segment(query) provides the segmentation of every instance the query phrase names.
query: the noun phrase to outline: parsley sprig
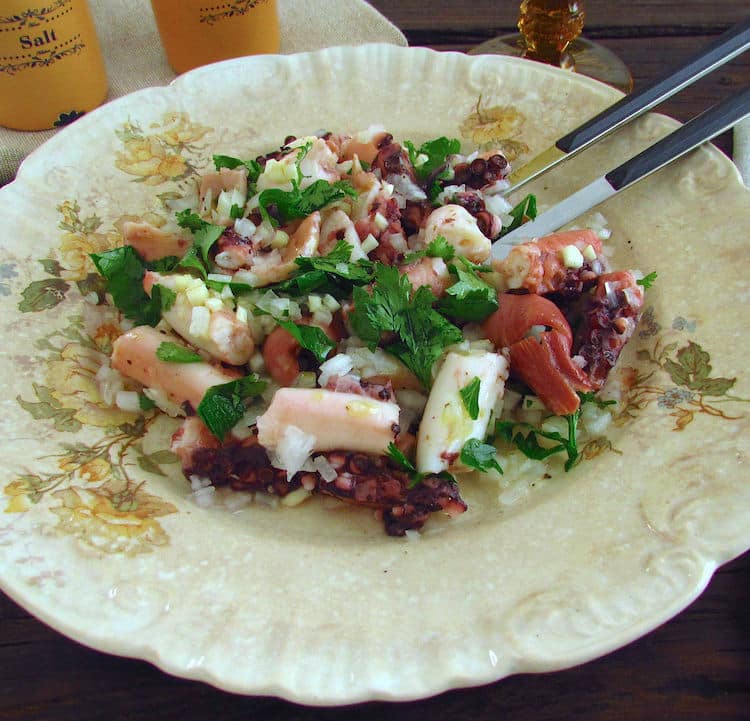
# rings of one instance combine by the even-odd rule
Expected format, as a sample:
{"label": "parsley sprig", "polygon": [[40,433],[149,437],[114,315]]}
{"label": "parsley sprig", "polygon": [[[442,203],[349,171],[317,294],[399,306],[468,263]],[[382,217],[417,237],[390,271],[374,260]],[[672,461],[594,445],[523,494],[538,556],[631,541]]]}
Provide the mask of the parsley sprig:
{"label": "parsley sprig", "polygon": [[503,475],[503,471],[496,458],[497,452],[495,447],[476,438],[471,438],[464,444],[460,453],[460,459],[463,464],[482,472],[486,472],[493,468]]}
{"label": "parsley sprig", "polygon": [[448,156],[459,153],[461,147],[460,140],[442,136],[424,143],[418,148],[410,141],[405,141],[404,145],[407,149],[410,160],[415,170],[416,177],[423,185],[427,182],[431,183],[427,189],[430,199],[434,201],[442,190],[439,180],[446,180],[454,177],[448,162]]}
{"label": "parsley sprig", "polygon": [[513,219],[510,225],[502,228],[500,235],[501,237],[516,229],[528,221],[536,219],[537,213],[537,205],[535,195],[529,194],[518,203],[509,213]]}
{"label": "parsley sprig", "polygon": [[[354,309],[348,318],[354,331],[373,351],[384,339],[383,348],[400,359],[417,377],[425,387],[430,388],[432,366],[447,346],[462,341],[462,332],[432,307],[436,299],[428,287],[422,286],[412,295],[412,286],[408,278],[394,267],[378,264],[375,271],[371,292],[356,286],[353,291]],[[383,334],[394,334],[396,339],[389,342],[388,336]]]}
{"label": "parsley sprig", "polygon": [[259,379],[255,373],[236,380],[211,387],[207,390],[196,411],[213,435],[223,441],[226,434],[240,421],[246,410],[246,399],[259,395],[266,387],[266,382]]}
{"label": "parsley sprig", "polygon": [[367,285],[373,278],[375,263],[362,259],[352,263],[350,259],[353,247],[344,240],[340,240],[328,255],[311,257],[297,257],[294,263],[300,268],[299,272],[289,279],[268,287],[276,292],[280,292],[295,296],[305,296],[312,292],[328,293],[337,299],[348,298],[351,294],[353,286]]}
{"label": "parsley sprig", "polygon": [[319,363],[323,363],[331,351],[335,348],[335,344],[321,328],[311,325],[297,324],[290,321],[286,321],[278,320],[278,324],[290,333],[297,341],[301,347],[311,352]]}
{"label": "parsley sprig", "polygon": [[463,257],[457,257],[455,263],[451,263],[448,267],[451,274],[457,278],[456,282],[445,290],[445,295],[440,299],[438,310],[448,316],[466,321],[480,321],[498,309],[497,291],[480,277],[479,272],[488,272],[492,268],[477,265]]}
{"label": "parsley sprig", "polygon": [[[300,185],[304,178],[301,167],[301,163],[312,147],[312,143],[308,142],[300,148],[295,163],[297,177],[290,180],[292,188],[289,192],[278,188],[270,188],[261,192],[258,199],[260,212],[263,219],[274,225],[282,224],[294,219],[301,219],[335,201],[348,197],[357,197],[357,190],[347,181],[336,181],[332,184],[320,178],[304,189]],[[274,207],[274,218],[269,211],[270,207]]]}
{"label": "parsley sprig", "polygon": [[447,262],[453,259],[455,255],[455,250],[453,246],[449,244],[445,237],[439,235],[422,250],[413,252],[406,255],[404,259],[404,264],[409,264],[424,257],[438,257]]}
{"label": "parsley sprig", "polygon": [[464,406],[469,416],[473,420],[477,420],[479,415],[479,394],[481,386],[481,379],[475,375],[468,384],[459,390]]}
{"label": "parsley sprig", "polygon": [[153,286],[150,297],[143,288],[143,278],[149,266],[138,254],[132,246],[123,246],[98,254],[91,254],[91,258],[100,274],[106,280],[106,289],[112,296],[114,303],[124,316],[138,325],[156,326],[161,319],[162,311],[170,309],[177,296],[172,290],[157,284]]}
{"label": "parsley sprig", "polygon": [[[575,413],[564,416],[567,423],[567,437],[556,431],[546,431],[527,423],[518,423],[511,421],[496,421],[495,432],[507,442],[516,446],[528,457],[535,460],[542,460],[557,453],[564,453],[568,456],[564,466],[566,472],[575,466],[580,458],[577,441],[577,428],[584,403],[593,403],[602,408],[612,405],[616,401],[603,401],[599,399],[592,393],[579,393],[581,404]],[[554,446],[544,447],[539,442],[539,437],[556,442]]]}
{"label": "parsley sprig", "polygon": [[[408,473],[411,479],[408,488],[412,489],[419,485],[426,477],[433,474],[428,473],[418,472],[413,464],[395,444],[391,442],[388,447],[385,455],[400,468]],[[450,481],[455,482],[455,478],[446,471],[436,474],[439,478]]]}

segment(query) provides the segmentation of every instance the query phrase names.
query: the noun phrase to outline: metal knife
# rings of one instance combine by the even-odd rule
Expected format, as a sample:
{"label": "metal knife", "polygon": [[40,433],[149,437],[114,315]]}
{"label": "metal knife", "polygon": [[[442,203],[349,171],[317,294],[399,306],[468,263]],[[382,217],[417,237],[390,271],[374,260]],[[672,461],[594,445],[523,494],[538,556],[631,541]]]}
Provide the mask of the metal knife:
{"label": "metal knife", "polygon": [[504,194],[510,193],[594,143],[631,120],[642,114],[743,52],[750,47],[750,18],[732,27],[710,44],[691,57],[685,64],[669,72],[639,91],[625,97],[596,116],[558,140],[552,145],[523,166],[512,172],[508,178],[511,186]]}
{"label": "metal knife", "polygon": [[729,128],[750,114],[750,85],[733,96],[713,106],[677,129],[631,159],[597,179],[530,221],[504,236],[494,243],[492,249],[492,258],[498,260],[506,256],[511,246],[532,238],[541,237],[551,233],[615,194],[652,173]]}

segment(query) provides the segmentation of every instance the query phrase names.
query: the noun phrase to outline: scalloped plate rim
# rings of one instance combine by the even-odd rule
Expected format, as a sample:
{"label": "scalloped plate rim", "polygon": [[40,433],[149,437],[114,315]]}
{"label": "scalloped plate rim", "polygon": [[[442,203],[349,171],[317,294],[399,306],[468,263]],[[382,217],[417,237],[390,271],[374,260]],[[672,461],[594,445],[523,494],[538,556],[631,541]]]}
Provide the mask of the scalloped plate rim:
{"label": "scalloped plate rim", "polygon": [[[387,689],[370,687],[359,695],[345,698],[322,696],[318,699],[295,697],[295,691],[279,683],[267,685],[255,684],[252,689],[224,683],[203,668],[187,669],[165,657],[150,643],[135,643],[107,634],[99,634],[68,625],[63,618],[57,617],[40,602],[42,595],[32,593],[30,587],[0,579],[0,585],[8,595],[50,626],[71,639],[98,650],[122,656],[146,660],[166,672],[185,678],[204,681],[231,692],[279,696],[288,700],[314,705],[346,704],[372,700],[410,700],[422,698],[453,688],[480,685],[493,682],[511,674],[567,668],[587,661],[619,648],[649,632],[684,609],[698,597],[710,580],[716,568],[743,553],[750,540],[742,544],[735,543],[735,548],[712,549],[715,556],[702,554],[702,574],[691,588],[681,594],[669,608],[656,617],[652,615],[629,625],[627,633],[621,630],[607,643],[596,643],[582,649],[569,663],[557,664],[553,661],[549,667],[543,668],[523,659],[495,668],[488,668],[486,676],[469,681],[465,678],[455,676],[443,678],[437,683],[425,673],[425,685],[413,694],[399,693],[389,694]],[[69,127],[79,126],[77,132],[83,131],[89,123],[97,123],[102,113],[116,111],[118,106],[160,91],[179,93],[181,83],[187,76],[217,72],[216,66],[233,66],[253,61],[249,58],[241,58],[198,69],[175,79],[169,85],[144,89],[115,100],[88,114]],[[66,127],[32,153],[32,163],[22,163],[15,180],[8,187],[27,180],[28,168],[40,157],[73,133]],[[719,155],[727,168],[731,167],[738,184],[743,190],[748,191],[742,183],[738,169],[722,152],[712,146],[708,151]],[[424,48],[404,48],[385,46],[397,53],[423,53],[446,54]],[[298,54],[305,56],[342,51],[340,47]],[[526,64],[531,61],[512,58],[497,58],[498,62]],[[583,81],[599,86],[599,81],[577,78],[577,82]],[[475,56],[470,62],[479,62],[483,56]],[[549,72],[566,72],[557,69],[545,68]],[[449,53],[462,58],[469,57],[459,53]],[[344,47],[345,52],[358,49]],[[285,58],[293,56],[271,56]],[[670,118],[670,122],[680,125]]]}

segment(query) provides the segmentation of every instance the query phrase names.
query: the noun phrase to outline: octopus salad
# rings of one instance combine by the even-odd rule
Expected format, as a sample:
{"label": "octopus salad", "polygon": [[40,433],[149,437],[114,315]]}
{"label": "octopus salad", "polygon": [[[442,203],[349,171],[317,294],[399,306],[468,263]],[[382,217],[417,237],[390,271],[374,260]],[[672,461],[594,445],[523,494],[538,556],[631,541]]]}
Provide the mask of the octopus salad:
{"label": "octopus salad", "polygon": [[646,282],[637,273],[609,268],[600,233],[589,229],[565,231],[514,246],[503,260],[491,262],[491,244],[536,214],[533,195],[512,207],[503,196],[510,167],[502,152],[462,153],[459,140],[442,137],[417,145],[374,128],[355,135],[324,133],[307,137],[287,137],[279,149],[251,160],[215,154],[212,170],[201,175],[193,196],[174,202],[174,220],[159,227],[143,220],[123,224],[124,246],[92,256],[127,330],[114,342],[110,364],[124,391],[116,395],[121,406],[154,408],[183,419],[171,445],[194,491],[228,488],[279,497],[290,507],[316,493],[374,509],[390,536],[418,531],[436,511],[454,518],[468,509],[458,486],[473,473],[500,479],[513,452],[538,461],[559,456],[567,471],[579,460],[578,440],[610,414],[599,393],[639,320]]}

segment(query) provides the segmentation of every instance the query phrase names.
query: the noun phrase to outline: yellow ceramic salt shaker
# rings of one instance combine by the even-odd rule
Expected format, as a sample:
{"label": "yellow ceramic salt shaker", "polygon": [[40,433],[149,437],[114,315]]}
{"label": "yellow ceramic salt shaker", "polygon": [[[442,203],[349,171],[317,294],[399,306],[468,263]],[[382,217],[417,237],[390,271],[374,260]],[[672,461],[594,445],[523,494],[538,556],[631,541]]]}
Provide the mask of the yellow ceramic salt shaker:
{"label": "yellow ceramic salt shaker", "polygon": [[85,112],[91,110],[103,102],[107,93],[107,80],[102,56],[87,0],[1,0],[0,5],[0,125],[18,130],[42,130],[66,124]]}
{"label": "yellow ceramic salt shaker", "polygon": [[201,65],[239,56],[279,52],[280,36],[277,0],[151,0],[160,36],[170,65],[178,74]]}

